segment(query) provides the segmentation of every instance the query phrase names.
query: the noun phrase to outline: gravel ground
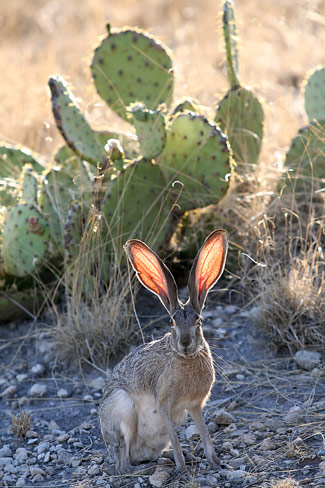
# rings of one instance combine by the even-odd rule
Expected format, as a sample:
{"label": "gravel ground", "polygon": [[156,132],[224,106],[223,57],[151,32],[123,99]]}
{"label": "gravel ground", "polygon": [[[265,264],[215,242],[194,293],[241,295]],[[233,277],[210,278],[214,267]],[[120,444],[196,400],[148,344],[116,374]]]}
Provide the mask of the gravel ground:
{"label": "gravel ground", "polygon": [[[177,474],[174,468],[172,451],[167,451],[155,462],[137,467],[129,476],[118,476],[105,450],[99,429],[97,410],[106,376],[97,370],[76,372],[55,363],[53,346],[46,333],[30,333],[31,323],[2,325],[0,329],[0,398],[0,487],[104,487],[212,487],[221,488],[244,487],[325,487],[325,370],[321,354],[301,352],[294,357],[274,353],[252,324],[251,318],[257,309],[244,310],[231,305],[222,307],[210,305],[206,312],[206,336],[214,352],[217,380],[210,399],[204,411],[206,422],[221,463],[218,471],[210,469],[206,462],[196,429],[190,418],[178,431],[188,467],[186,475]],[[23,438],[13,432],[19,418],[22,423],[24,414],[27,431]],[[150,332],[156,338],[162,335],[161,327]]]}

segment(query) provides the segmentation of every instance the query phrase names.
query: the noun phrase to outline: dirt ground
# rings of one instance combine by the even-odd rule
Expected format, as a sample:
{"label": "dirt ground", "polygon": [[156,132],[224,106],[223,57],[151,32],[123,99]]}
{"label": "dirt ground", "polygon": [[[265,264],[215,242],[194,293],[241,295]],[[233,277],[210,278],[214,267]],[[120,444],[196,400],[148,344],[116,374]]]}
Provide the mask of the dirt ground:
{"label": "dirt ground", "polygon": [[[211,397],[205,409],[205,418],[221,464],[219,470],[212,470],[207,464],[197,435],[190,419],[178,430],[188,467],[187,477],[175,473],[171,452],[167,452],[156,462],[140,466],[129,476],[118,476],[107,454],[99,429],[97,410],[106,373],[90,367],[85,371],[73,370],[56,363],[52,343],[44,323],[33,324],[29,322],[5,325],[0,328],[1,352],[0,389],[2,393],[0,432],[0,470],[3,476],[0,486],[77,487],[128,487],[141,488],[155,486],[214,486],[219,488],[242,487],[322,487],[325,482],[325,441],[324,436],[325,398],[324,365],[319,360],[310,371],[303,370],[290,355],[277,353],[266,346],[264,337],[252,322],[256,308],[247,309],[234,305],[216,305],[211,300],[205,311],[205,333],[213,351],[217,376]],[[26,437],[20,438],[12,432],[13,416],[18,416],[27,411],[32,419]],[[160,337],[166,330],[167,319],[162,316],[160,324],[145,330],[146,340]],[[35,385],[45,386],[45,392],[36,393],[30,389]],[[145,325],[145,316],[138,311],[141,323]],[[145,295],[142,304],[153,299]],[[157,303],[156,317],[161,312]]]}

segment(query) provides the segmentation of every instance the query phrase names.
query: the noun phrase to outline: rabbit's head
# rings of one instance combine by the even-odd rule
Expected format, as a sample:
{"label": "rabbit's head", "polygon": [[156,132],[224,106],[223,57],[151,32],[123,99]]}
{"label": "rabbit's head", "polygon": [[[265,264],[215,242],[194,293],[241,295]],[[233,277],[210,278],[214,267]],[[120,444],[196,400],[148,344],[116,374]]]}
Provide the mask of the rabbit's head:
{"label": "rabbit's head", "polygon": [[188,279],[189,299],[185,304],[178,299],[177,287],[173,275],[159,257],[142,241],[134,239],[128,240],[125,245],[125,250],[139,280],[146,288],[159,297],[170,317],[172,347],[177,353],[186,358],[190,358],[196,356],[204,344],[203,334],[201,325],[202,319],[201,313],[204,306],[207,294],[220,277],[224,269],[228,246],[228,235],[226,231],[219,229],[211,233],[206,239],[195,259]]}

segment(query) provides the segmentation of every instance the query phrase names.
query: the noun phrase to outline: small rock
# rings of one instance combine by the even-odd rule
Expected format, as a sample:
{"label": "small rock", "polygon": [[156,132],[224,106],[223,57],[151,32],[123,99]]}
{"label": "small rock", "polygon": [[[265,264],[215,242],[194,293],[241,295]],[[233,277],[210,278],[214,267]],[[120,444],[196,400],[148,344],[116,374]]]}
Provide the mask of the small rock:
{"label": "small rock", "polygon": [[193,424],[191,425],[185,429],[185,435],[187,440],[194,440],[200,438],[200,436],[197,428],[196,425]]}
{"label": "small rock", "polygon": [[88,470],[88,475],[91,476],[95,476],[99,474],[100,472],[99,466],[96,464],[92,465]]}
{"label": "small rock", "polygon": [[17,387],[14,385],[10,385],[12,386],[8,386],[1,394],[1,397],[4,399],[13,398],[17,391]]}
{"label": "small rock", "polygon": [[66,389],[62,388],[58,390],[57,395],[60,398],[67,398],[69,395],[68,391]]}
{"label": "small rock", "polygon": [[257,441],[257,437],[252,432],[248,432],[248,433],[242,435],[242,440],[244,444],[250,446],[255,445]]}
{"label": "small rock", "polygon": [[294,424],[302,422],[303,418],[303,410],[298,406],[293,406],[284,417],[284,421],[289,424]]}
{"label": "small rock", "polygon": [[149,476],[149,481],[153,487],[161,488],[168,479],[169,479],[170,475],[168,471],[159,465],[151,476]]}
{"label": "small rock", "polygon": [[0,466],[5,466],[6,464],[10,464],[13,460],[13,458],[11,457],[1,457],[0,460]]}
{"label": "small rock", "polygon": [[68,452],[64,449],[62,449],[58,451],[57,455],[57,459],[58,463],[60,463],[64,464],[69,463],[70,460],[72,456],[72,454]]}
{"label": "small rock", "polygon": [[16,377],[16,378],[18,382],[19,383],[20,383],[28,379],[28,375],[24,373],[20,374],[19,373]]}
{"label": "small rock", "polygon": [[39,474],[43,476],[46,476],[46,473],[40,468],[36,466],[31,466],[30,469],[30,473],[32,477],[33,477]]}
{"label": "small rock", "polygon": [[26,484],[26,478],[23,476],[19,478],[18,479],[15,486],[20,488],[25,486]]}
{"label": "small rock", "polygon": [[36,449],[38,454],[40,454],[46,451],[50,448],[50,443],[48,442],[43,442],[39,444]]}
{"label": "small rock", "polygon": [[216,424],[223,425],[229,425],[235,422],[235,419],[233,415],[228,412],[224,409],[220,409],[215,412],[213,416],[213,419]]}
{"label": "small rock", "polygon": [[296,352],[294,359],[299,368],[309,371],[310,371],[319,365],[321,361],[321,357],[320,353],[312,351],[301,350]]}
{"label": "small rock", "polygon": [[89,382],[89,386],[96,391],[103,390],[106,385],[106,381],[105,378],[100,376],[100,377],[95,378],[93,379]]}
{"label": "small rock", "polygon": [[12,452],[9,446],[8,445],[4,445],[1,449],[0,447],[0,458],[3,457],[10,457],[12,456]]}
{"label": "small rock", "polygon": [[236,306],[232,305],[228,305],[223,308],[224,313],[229,314],[233,314],[237,312],[237,310],[238,310]]}
{"label": "small rock", "polygon": [[53,420],[52,419],[49,423],[49,429],[51,432],[56,431],[54,430],[60,431],[60,428],[57,423]]}
{"label": "small rock", "polygon": [[234,468],[239,468],[248,464],[249,464],[250,460],[248,455],[244,455],[246,456],[236,458],[234,459],[230,459],[228,462],[229,465]]}
{"label": "small rock", "polygon": [[249,424],[249,429],[253,431],[257,431],[262,432],[266,430],[266,426],[261,422],[260,421],[256,421]]}
{"label": "small rock", "polygon": [[93,397],[91,395],[87,394],[88,395],[84,395],[83,400],[83,401],[88,402],[89,402],[93,401]]}
{"label": "small rock", "polygon": [[27,450],[25,448],[21,447],[16,449],[14,456],[16,458],[14,459],[21,461],[25,461],[27,459],[28,455]]}
{"label": "small rock", "polygon": [[37,432],[32,430],[28,430],[25,435],[26,438],[29,439],[37,438],[38,437],[38,433]]}
{"label": "small rock", "polygon": [[35,383],[30,389],[29,392],[29,396],[38,398],[45,397],[47,393],[48,390],[46,385],[44,384],[39,384]]}
{"label": "small rock", "polygon": [[234,481],[242,479],[246,477],[246,471],[242,470],[236,470],[234,471],[228,471],[227,476],[228,481]]}
{"label": "small rock", "polygon": [[49,450],[45,455],[43,461],[44,463],[48,463],[50,460],[50,456],[51,454]]}
{"label": "small rock", "polygon": [[218,430],[216,424],[213,422],[209,422],[207,425],[208,430],[210,434],[213,434]]}
{"label": "small rock", "polygon": [[45,368],[42,364],[38,363],[32,367],[31,371],[35,376],[40,377],[45,373]]}
{"label": "small rock", "polygon": [[265,438],[262,442],[259,448],[263,451],[265,451],[274,450],[276,447],[274,441],[273,441],[269,438]]}
{"label": "small rock", "polygon": [[68,434],[64,432],[65,433],[61,433],[63,434],[59,435],[57,439],[59,443],[62,443],[68,440],[70,436],[68,435],[70,434]]}
{"label": "small rock", "polygon": [[35,483],[40,482],[44,480],[44,477],[40,474],[36,474],[32,479],[32,483]]}

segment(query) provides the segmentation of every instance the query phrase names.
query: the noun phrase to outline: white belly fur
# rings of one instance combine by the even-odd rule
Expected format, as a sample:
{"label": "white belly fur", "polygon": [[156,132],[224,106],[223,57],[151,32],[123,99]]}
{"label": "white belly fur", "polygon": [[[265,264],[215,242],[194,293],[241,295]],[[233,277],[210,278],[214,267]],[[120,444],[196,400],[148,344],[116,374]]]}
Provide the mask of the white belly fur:
{"label": "white belly fur", "polygon": [[[131,463],[136,463],[157,458],[162,450],[168,446],[169,442],[169,438],[165,424],[156,405],[155,399],[152,395],[144,394],[139,395],[130,395],[134,403],[137,417],[137,425],[136,434],[130,446],[130,453]],[[186,416],[185,409],[178,405],[172,415],[175,425],[180,425],[185,422]]]}

